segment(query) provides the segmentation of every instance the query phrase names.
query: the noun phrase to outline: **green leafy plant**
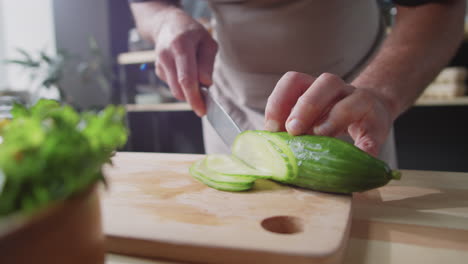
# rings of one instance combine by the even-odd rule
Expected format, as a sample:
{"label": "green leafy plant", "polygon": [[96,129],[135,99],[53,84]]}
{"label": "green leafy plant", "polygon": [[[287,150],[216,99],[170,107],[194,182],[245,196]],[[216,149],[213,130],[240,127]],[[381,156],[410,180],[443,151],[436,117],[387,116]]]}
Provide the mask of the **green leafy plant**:
{"label": "green leafy plant", "polygon": [[37,99],[41,88],[49,89],[55,86],[59,92],[60,100],[69,104],[76,104],[63,87],[62,82],[66,74],[73,74],[79,76],[80,85],[93,85],[107,95],[111,95],[112,82],[116,79],[112,72],[112,63],[105,55],[94,38],[90,37],[88,40],[88,53],[83,55],[76,55],[64,50],[58,50],[56,55],[49,54],[44,50],[38,52],[37,54],[28,52],[24,49],[18,48],[18,58],[6,60],[5,63],[22,67],[28,72],[32,82],[38,82],[39,86],[33,92],[33,97]]}
{"label": "green leafy plant", "polygon": [[103,164],[110,162],[110,158],[117,149],[125,144],[127,137],[127,132],[124,122],[124,108],[110,105],[100,112],[87,112],[79,113],[69,106],[63,106],[55,101],[42,99],[30,108],[17,104],[12,109],[13,119],[3,124],[0,133],[0,217],[17,212],[30,212],[43,207],[53,201],[65,199],[99,181],[105,180],[102,171]]}
{"label": "green leafy plant", "polygon": [[112,64],[106,57],[99,46],[95,39],[91,37],[88,41],[89,54],[85,59],[81,59],[76,69],[80,76],[81,82],[84,84],[89,84],[95,82],[97,87],[102,90],[106,94],[111,94],[112,81],[115,80],[115,77],[111,70]]}
{"label": "green leafy plant", "polygon": [[49,54],[44,50],[39,51],[38,54],[32,54],[21,48],[17,48],[17,50],[19,57],[15,59],[9,59],[4,62],[8,64],[19,65],[29,72],[30,81],[39,81],[39,86],[32,92],[37,95],[42,87],[49,89],[52,87],[56,87],[59,93],[61,100],[67,101],[67,97],[66,92],[60,84],[61,79],[63,78],[65,66],[69,63],[71,57],[67,51],[59,50],[56,55]]}

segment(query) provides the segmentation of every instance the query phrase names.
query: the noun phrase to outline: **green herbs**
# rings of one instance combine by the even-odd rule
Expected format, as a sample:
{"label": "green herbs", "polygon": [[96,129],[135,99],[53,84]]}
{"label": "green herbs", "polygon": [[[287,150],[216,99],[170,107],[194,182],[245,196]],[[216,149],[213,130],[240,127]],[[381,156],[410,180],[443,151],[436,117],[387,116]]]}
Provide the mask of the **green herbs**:
{"label": "green herbs", "polygon": [[100,180],[104,180],[102,173],[102,166],[109,161],[115,150],[125,144],[127,137],[127,132],[124,123],[124,109],[116,106],[109,106],[99,113],[79,113],[69,106],[61,106],[57,102],[49,100],[42,100],[29,109],[19,105],[15,105],[12,111],[13,119],[0,130],[0,186],[0,217],[17,211],[29,212],[44,206],[53,201],[67,198]]}

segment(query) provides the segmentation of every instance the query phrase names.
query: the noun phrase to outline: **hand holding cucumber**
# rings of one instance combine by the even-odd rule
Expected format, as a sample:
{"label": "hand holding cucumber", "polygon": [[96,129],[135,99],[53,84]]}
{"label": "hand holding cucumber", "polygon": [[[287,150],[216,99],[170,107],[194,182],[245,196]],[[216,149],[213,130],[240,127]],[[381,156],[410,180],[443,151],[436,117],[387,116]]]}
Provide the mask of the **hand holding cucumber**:
{"label": "hand holding cucumber", "polygon": [[367,89],[355,87],[345,82],[339,77],[329,73],[325,73],[316,78],[306,74],[294,72],[287,72],[278,82],[268,101],[266,108],[265,129],[273,132],[280,131],[286,131],[293,135],[312,134],[332,137],[347,133],[353,138],[356,146],[372,155],[376,156],[387,137],[393,121],[390,110],[385,98]]}

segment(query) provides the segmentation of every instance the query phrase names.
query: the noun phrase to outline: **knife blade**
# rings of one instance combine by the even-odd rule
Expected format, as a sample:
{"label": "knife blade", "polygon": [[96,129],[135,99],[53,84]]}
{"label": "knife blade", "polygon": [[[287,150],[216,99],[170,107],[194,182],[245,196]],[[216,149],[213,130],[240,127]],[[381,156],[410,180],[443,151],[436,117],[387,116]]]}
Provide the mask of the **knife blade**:
{"label": "knife blade", "polygon": [[230,147],[234,141],[237,135],[243,131],[239,127],[213,95],[207,87],[202,86],[201,90],[206,106],[206,117],[209,122],[220,137],[227,146]]}

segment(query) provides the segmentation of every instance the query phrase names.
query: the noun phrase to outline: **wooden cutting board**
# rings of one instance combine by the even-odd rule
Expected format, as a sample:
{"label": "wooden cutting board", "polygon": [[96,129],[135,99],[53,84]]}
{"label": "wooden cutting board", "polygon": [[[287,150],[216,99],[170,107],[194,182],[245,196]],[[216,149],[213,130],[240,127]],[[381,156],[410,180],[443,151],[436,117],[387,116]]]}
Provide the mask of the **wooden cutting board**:
{"label": "wooden cutting board", "polygon": [[129,153],[119,153],[113,158],[114,166],[107,168],[105,172],[109,182],[109,189],[102,194],[103,227],[108,239],[109,252],[149,257],[157,257],[183,261],[209,263],[340,263],[346,244],[350,225],[351,205],[351,196],[329,194],[294,188],[267,181],[258,181],[252,191],[239,193],[223,192],[212,189],[192,178],[188,172],[188,167],[195,161],[204,157],[200,155]]}

